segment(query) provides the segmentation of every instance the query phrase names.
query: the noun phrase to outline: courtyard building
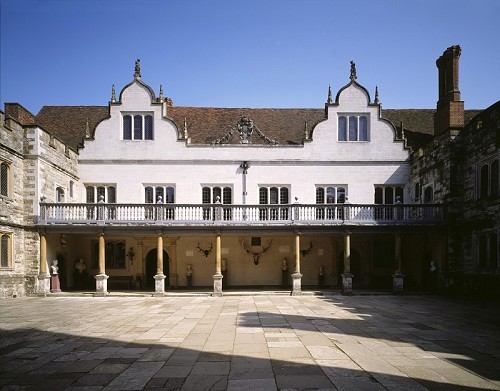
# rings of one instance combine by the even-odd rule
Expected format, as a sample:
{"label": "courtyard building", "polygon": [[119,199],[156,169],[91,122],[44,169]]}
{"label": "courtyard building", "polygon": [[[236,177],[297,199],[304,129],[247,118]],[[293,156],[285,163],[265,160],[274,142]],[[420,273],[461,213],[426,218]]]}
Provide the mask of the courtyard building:
{"label": "courtyard building", "polygon": [[[113,84],[107,106],[44,106],[36,116],[17,103],[7,103],[0,119],[0,255],[0,296],[49,295],[55,270],[62,290],[93,290],[98,295],[106,295],[109,290],[147,290],[160,297],[166,290],[208,288],[217,296],[231,288],[248,287],[289,289],[292,295],[299,295],[303,287],[339,289],[347,296],[357,289],[410,290],[426,290],[476,294],[500,295],[499,220],[500,101],[483,110],[465,110],[458,85],[460,46],[451,46],[438,58],[438,101],[436,109],[382,109],[378,88],[371,94],[359,81],[355,62],[346,67],[346,83],[334,94],[329,86],[324,107],[315,109],[177,107],[160,86],[158,94],[142,79],[140,61],[136,61],[132,80],[117,93]],[[59,269],[50,269],[55,259]]]}

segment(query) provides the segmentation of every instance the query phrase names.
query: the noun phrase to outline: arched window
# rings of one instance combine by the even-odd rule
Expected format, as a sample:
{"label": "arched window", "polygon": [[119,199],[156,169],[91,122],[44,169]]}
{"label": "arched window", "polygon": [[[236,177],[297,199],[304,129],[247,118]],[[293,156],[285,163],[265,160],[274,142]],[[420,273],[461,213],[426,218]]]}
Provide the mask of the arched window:
{"label": "arched window", "polygon": [[150,115],[146,115],[145,118],[145,135],[144,139],[147,140],[153,140],[153,117]]}
{"label": "arched window", "polygon": [[155,197],[156,203],[163,203],[165,198],[164,195],[164,188],[160,186],[157,186],[155,189]]}
{"label": "arched window", "polygon": [[324,188],[322,187],[317,187],[316,190],[316,204],[324,204],[325,202]]}
{"label": "arched window", "polygon": [[152,187],[149,186],[145,188],[145,203],[153,203],[154,201],[154,192]]}
{"label": "arched window", "polygon": [[368,130],[367,117],[363,116],[362,115],[359,119],[359,141],[368,141]]}
{"label": "arched window", "polygon": [[353,116],[349,117],[349,141],[357,141],[358,139],[358,128],[357,117]]}
{"label": "arched window", "polygon": [[143,130],[142,117],[141,115],[135,115],[134,118],[134,139],[136,140],[140,140],[143,138],[142,131]]}
{"label": "arched window", "polygon": [[131,140],[132,138],[132,117],[129,115],[125,115],[123,118],[123,139],[126,140]]}
{"label": "arched window", "polygon": [[259,190],[259,204],[268,204],[268,189],[265,187],[261,187]]}
{"label": "arched window", "polygon": [[339,116],[339,122],[338,137],[338,141],[347,141],[347,119],[345,116],[341,116],[340,118]]}
{"label": "arched window", "polygon": [[95,189],[93,186],[89,186],[87,187],[86,188],[86,202],[89,203],[95,203]]}
{"label": "arched window", "polygon": [[486,164],[481,167],[480,176],[480,198],[486,198],[488,195],[488,190],[489,180],[488,182],[489,176],[489,168],[488,164]]}
{"label": "arched window", "polygon": [[333,187],[327,187],[326,192],[326,203],[328,204],[332,204],[336,202],[335,199],[335,188]]}
{"label": "arched window", "polygon": [[106,189],[104,186],[101,186],[97,187],[97,202],[106,201]]}
{"label": "arched window", "polygon": [[106,202],[109,203],[116,203],[116,189],[114,186],[111,186],[107,187],[107,197]]}
{"label": "arched window", "polygon": [[500,191],[499,186],[500,179],[499,166],[499,160],[495,160],[491,165],[491,195],[494,196],[498,196]]}
{"label": "arched window", "polygon": [[212,203],[211,196],[211,189],[208,187],[203,187],[202,190],[202,203],[207,204],[208,204]]}
{"label": "arched window", "polygon": [[69,189],[70,197],[73,198],[74,196],[74,183],[75,182],[71,181],[69,183]]}
{"label": "arched window", "polygon": [[56,190],[56,202],[64,202],[64,189],[61,187],[57,187]]}
{"label": "arched window", "polygon": [[173,187],[168,187],[167,186],[166,191],[165,203],[174,203],[175,201],[175,192]]}
{"label": "arched window", "polygon": [[433,187],[431,186],[427,186],[424,190],[424,203],[432,203],[434,202],[433,193]]}
{"label": "arched window", "polygon": [[375,190],[375,198],[374,200],[375,204],[383,204],[383,189],[380,187],[376,187]]}

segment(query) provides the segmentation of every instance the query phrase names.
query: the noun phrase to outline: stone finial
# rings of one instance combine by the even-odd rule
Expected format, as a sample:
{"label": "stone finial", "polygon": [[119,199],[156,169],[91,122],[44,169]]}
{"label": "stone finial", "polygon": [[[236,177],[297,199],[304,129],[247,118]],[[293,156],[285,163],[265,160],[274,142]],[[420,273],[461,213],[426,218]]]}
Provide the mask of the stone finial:
{"label": "stone finial", "polygon": [[350,79],[351,81],[355,81],[357,79],[356,70],[356,66],[354,61],[352,59],[350,62]]}
{"label": "stone finial", "polygon": [[135,79],[141,78],[140,63],[140,59],[136,59],[135,64],[134,78],[137,78]]}
{"label": "stone finial", "polygon": [[332,104],[333,102],[331,88],[330,84],[328,90],[328,97],[327,102],[328,104]]}
{"label": "stone finial", "polygon": [[375,93],[375,98],[374,102],[375,104],[379,104],[379,97],[378,86],[376,86]]}
{"label": "stone finial", "polygon": [[184,121],[184,139],[188,140],[188,130],[187,123],[187,119],[185,116]]}
{"label": "stone finial", "polygon": [[304,128],[305,140],[309,140],[309,135],[308,124],[306,120],[305,123]]}
{"label": "stone finial", "polygon": [[161,84],[160,83],[159,98],[160,102],[163,102],[164,101],[163,88]]}
{"label": "stone finial", "polygon": [[87,139],[91,138],[90,130],[89,119],[87,116],[86,121],[85,136]]}
{"label": "stone finial", "polygon": [[112,103],[116,102],[116,95],[115,90],[115,86],[113,83],[112,87],[112,91],[111,102],[114,102]]}

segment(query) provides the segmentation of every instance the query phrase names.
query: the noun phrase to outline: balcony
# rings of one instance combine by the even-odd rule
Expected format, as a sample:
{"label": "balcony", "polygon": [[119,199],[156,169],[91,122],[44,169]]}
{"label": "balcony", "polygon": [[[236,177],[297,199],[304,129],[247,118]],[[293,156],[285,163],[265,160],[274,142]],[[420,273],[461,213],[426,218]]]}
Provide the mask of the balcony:
{"label": "balcony", "polygon": [[326,204],[253,205],[205,204],[125,204],[49,203],[41,202],[38,226],[63,225],[147,226],[198,227],[254,227],[275,226],[279,227],[330,226],[424,226],[441,225],[446,222],[446,207],[442,204],[403,204],[389,205],[345,204]]}

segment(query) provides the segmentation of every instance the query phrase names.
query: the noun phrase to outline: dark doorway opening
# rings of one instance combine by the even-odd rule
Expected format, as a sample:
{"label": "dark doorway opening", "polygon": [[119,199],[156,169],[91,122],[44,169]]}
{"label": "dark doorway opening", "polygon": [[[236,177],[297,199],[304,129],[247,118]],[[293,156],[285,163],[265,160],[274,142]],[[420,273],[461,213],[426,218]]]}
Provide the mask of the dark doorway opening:
{"label": "dark doorway opening", "polygon": [[[154,290],[155,286],[155,282],[154,277],[157,271],[157,249],[153,249],[146,254],[145,267],[145,288]],[[165,287],[168,288],[169,286],[169,258],[167,252],[163,249],[163,273],[166,277],[165,282]]]}

